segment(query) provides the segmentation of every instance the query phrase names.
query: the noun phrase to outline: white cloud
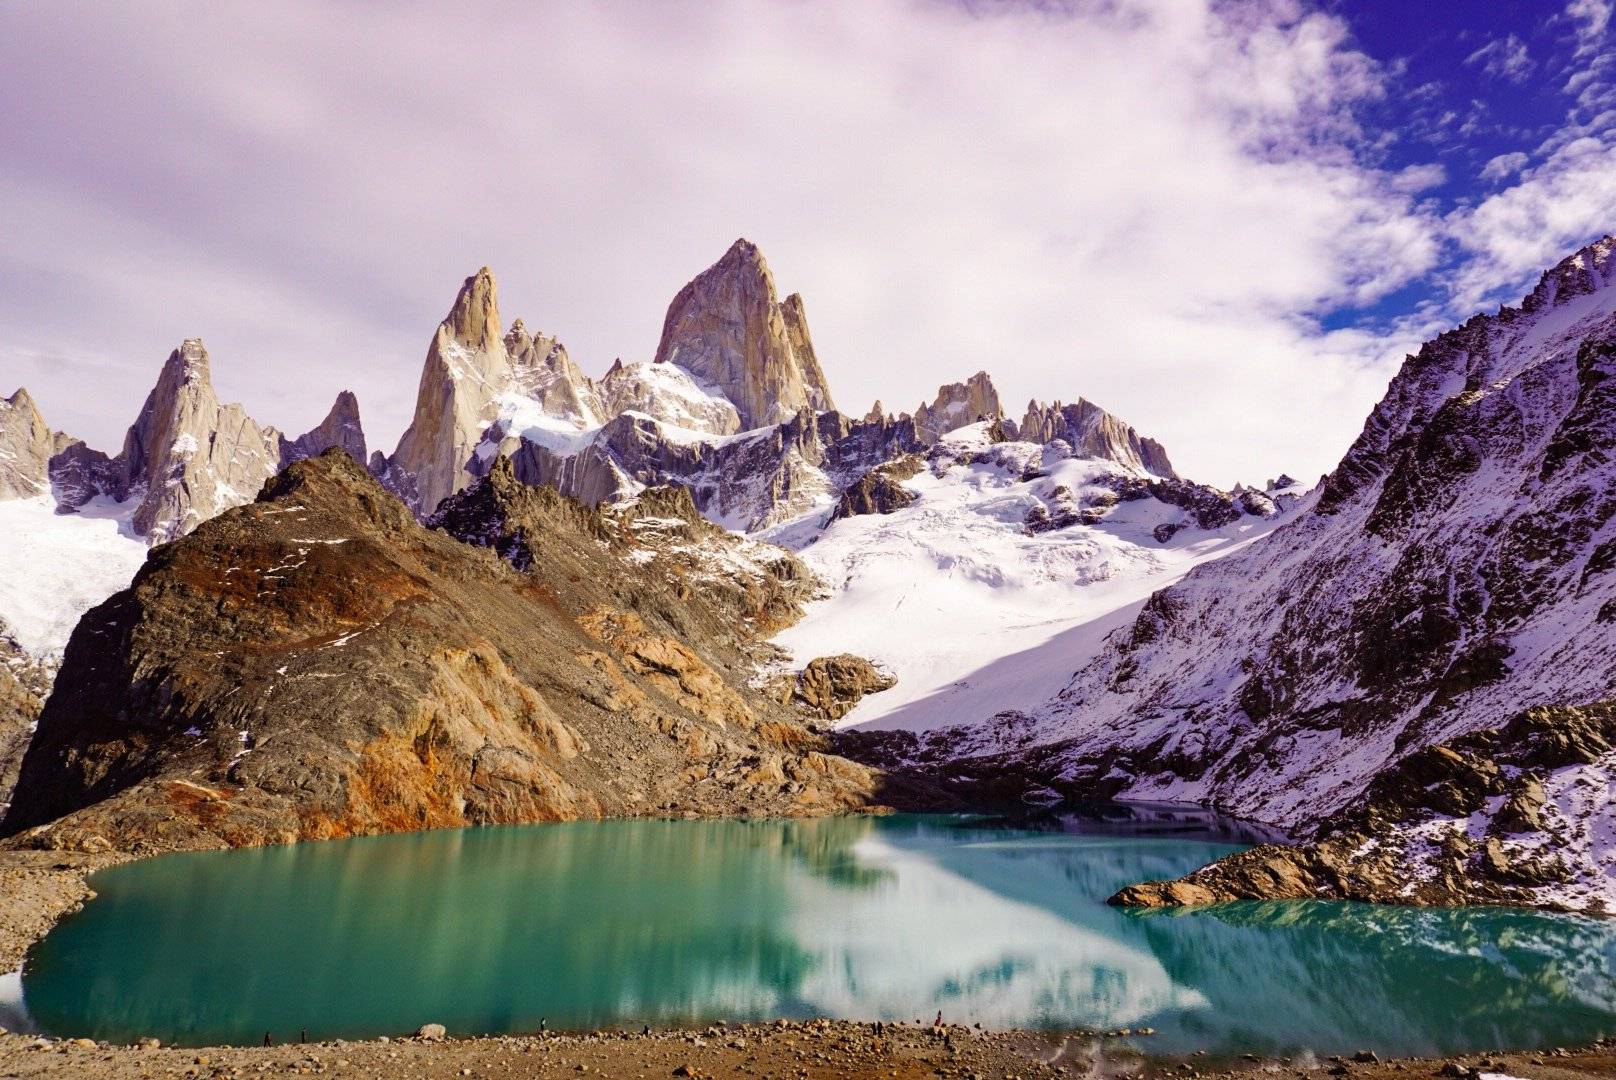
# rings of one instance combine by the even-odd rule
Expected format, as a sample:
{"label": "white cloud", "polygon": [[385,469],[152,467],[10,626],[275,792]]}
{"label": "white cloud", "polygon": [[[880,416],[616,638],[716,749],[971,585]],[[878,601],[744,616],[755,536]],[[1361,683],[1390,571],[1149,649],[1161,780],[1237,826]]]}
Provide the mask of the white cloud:
{"label": "white cloud", "polygon": [[1522,284],[1578,247],[1616,227],[1616,146],[1585,137],[1557,149],[1545,162],[1523,173],[1519,183],[1449,217],[1452,238],[1468,255],[1453,279],[1453,310],[1470,310],[1516,298]]}
{"label": "white cloud", "polygon": [[1525,82],[1531,75],[1535,67],[1525,42],[1512,33],[1503,38],[1494,40],[1475,51],[1466,58],[1465,63],[1472,66],[1480,66],[1486,75],[1519,84]]}
{"label": "white cloud", "polygon": [[1219,482],[1328,469],[1357,431],[1407,343],[1369,334],[1321,333],[1312,317],[1342,303],[1370,303],[1437,265],[1443,225],[1416,199],[1441,176],[1428,166],[1391,174],[1371,166],[1358,108],[1386,95],[1385,72],[1353,49],[1342,21],[1292,2],[1077,0],[1058,9],[985,9],[885,0],[852,6],[762,5],[718,4],[330,8],[292,3],[225,11],[208,6],[11,8],[0,54],[29,126],[0,128],[1,332],[16,347],[59,356],[117,355],[121,374],[90,393],[63,367],[28,375],[50,418],[113,445],[167,348],[191,333],[207,338],[220,386],[264,420],[297,430],[315,423],[344,384],[358,391],[374,443],[389,446],[405,422],[426,341],[462,276],[486,262],[500,275],[504,313],[560,335],[588,370],[652,354],[666,301],[739,234],[762,245],[783,289],[800,290],[838,402],[859,413],[875,398],[909,409],[939,383],[988,367],[1008,399],[1091,397],[1165,443],[1188,475]]}
{"label": "white cloud", "polygon": [[1480,173],[1481,178],[1485,180],[1498,181],[1505,180],[1518,173],[1530,160],[1527,154],[1520,152],[1512,152],[1495,156],[1486,163]]}
{"label": "white cloud", "polygon": [[1564,12],[1565,17],[1573,23],[1577,39],[1579,53],[1593,52],[1602,46],[1612,17],[1613,7],[1611,0],[1570,0]]}

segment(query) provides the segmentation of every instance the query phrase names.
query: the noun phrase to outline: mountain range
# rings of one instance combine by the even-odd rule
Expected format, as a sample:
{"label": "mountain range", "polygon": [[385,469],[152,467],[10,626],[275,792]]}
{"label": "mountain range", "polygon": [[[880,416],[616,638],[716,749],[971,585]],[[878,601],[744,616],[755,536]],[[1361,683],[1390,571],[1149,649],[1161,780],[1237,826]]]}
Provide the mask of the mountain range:
{"label": "mountain range", "polygon": [[213,394],[206,348],[190,339],[171,354],[115,457],[49,428],[25,390],[0,403],[0,617],[9,627],[0,679],[0,755],[19,779],[0,830],[32,845],[167,850],[467,823],[653,813],[829,812],[872,803],[963,806],[1113,797],[1199,802],[1289,830],[1296,844],[1255,849],[1179,882],[1126,891],[1119,901],[1154,904],[1279,895],[1417,902],[1486,901],[1587,909],[1616,904],[1611,698],[1616,672],[1616,463],[1616,244],[1606,238],[1553,267],[1521,305],[1473,319],[1410,356],[1339,466],[1311,489],[1284,477],[1227,492],[1180,477],[1163,447],[1089,401],[1033,403],[1012,418],[985,372],[945,386],[911,412],[837,410],[798,295],[780,298],[762,253],[742,239],[672,299],[654,358],[587,377],[557,339],[502,318],[492,272],[469,276],[429,341],[412,418],[394,453],[368,452],[355,397],[344,391],[316,429],[291,439]]}

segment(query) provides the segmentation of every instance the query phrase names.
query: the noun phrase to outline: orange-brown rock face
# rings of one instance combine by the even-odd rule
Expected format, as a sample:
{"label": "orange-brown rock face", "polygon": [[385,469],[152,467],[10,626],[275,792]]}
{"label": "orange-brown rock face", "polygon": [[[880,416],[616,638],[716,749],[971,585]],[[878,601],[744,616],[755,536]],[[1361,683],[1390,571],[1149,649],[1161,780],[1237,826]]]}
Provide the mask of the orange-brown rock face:
{"label": "orange-brown rock face", "polygon": [[673,527],[656,498],[642,520],[631,509],[603,512],[516,482],[503,460],[479,486],[457,498],[443,528],[429,530],[346,454],[336,451],[294,464],[266,485],[258,502],[226,512],[152,555],[132,586],[89,613],[75,632],[1,828],[18,843],[48,847],[137,850],[246,845],[420,828],[645,814],[814,813],[857,807],[871,796],[873,773],[820,752],[820,741],[745,681],[763,630],[795,611],[797,567],[760,565],[759,578],[695,595],[689,577],[704,570],[675,554],[646,558],[657,544],[641,534]]}

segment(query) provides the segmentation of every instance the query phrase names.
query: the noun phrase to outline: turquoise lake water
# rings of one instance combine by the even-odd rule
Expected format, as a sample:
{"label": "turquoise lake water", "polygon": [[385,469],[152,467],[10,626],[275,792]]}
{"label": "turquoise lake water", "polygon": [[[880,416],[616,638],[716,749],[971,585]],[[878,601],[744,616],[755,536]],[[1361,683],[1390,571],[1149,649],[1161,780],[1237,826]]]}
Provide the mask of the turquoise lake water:
{"label": "turquoise lake water", "polygon": [[1411,910],[1328,903],[1244,903],[1186,913],[1138,913],[1107,908],[1103,900],[1122,884],[1183,873],[1239,845],[1163,810],[1110,824],[1072,818],[1013,829],[944,815],[785,821],[627,821],[441,831],[264,849],[171,856],[110,869],[92,879],[99,896],[35,947],[0,1019],[55,1034],[129,1041],[146,1034],[182,1044],[276,1041],[399,1034],[431,1021],[467,1033],[813,1016],[975,1022],[990,1026],[1155,1027],[1149,1046],[1165,1051],[1377,1051],[1384,1054],[1569,1044],[1616,1031],[1616,922],[1487,909]]}

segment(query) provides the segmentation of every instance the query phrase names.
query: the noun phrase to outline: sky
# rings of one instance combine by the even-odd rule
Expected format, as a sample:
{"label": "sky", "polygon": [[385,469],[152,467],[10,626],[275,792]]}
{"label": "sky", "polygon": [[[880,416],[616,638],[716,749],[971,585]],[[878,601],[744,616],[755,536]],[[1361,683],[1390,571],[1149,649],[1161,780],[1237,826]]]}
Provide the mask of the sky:
{"label": "sky", "polygon": [[988,369],[1014,417],[1029,400],[1089,398],[1165,444],[1184,476],[1225,486],[1288,473],[1309,480],[1335,465],[1406,353],[1443,328],[1523,294],[1541,270],[1616,227],[1616,39],[1611,0],[1147,0],[511,3],[91,3],[0,4],[0,392],[27,385],[51,425],[115,452],[168,352],[187,336],[206,340],[219,394],[294,435],[316,424],[341,388],[356,391],[371,444],[390,450],[409,419],[426,345],[464,277],[487,264],[498,277],[503,316],[559,336],[587,373],[653,356],[667,303],[741,235],[762,247],[782,292],[802,292],[817,353],[843,411],[911,409],[940,385]]}

